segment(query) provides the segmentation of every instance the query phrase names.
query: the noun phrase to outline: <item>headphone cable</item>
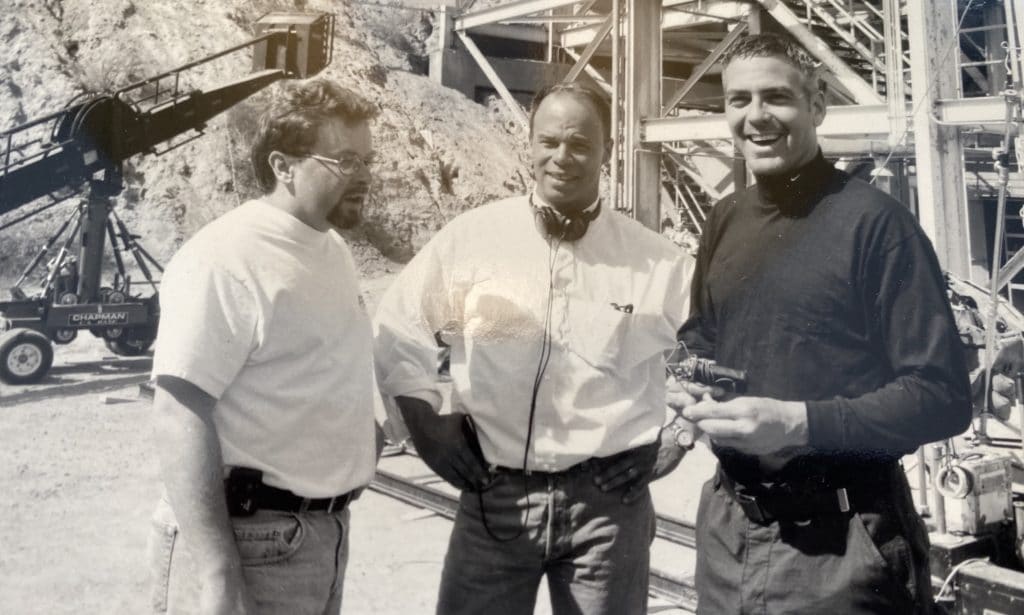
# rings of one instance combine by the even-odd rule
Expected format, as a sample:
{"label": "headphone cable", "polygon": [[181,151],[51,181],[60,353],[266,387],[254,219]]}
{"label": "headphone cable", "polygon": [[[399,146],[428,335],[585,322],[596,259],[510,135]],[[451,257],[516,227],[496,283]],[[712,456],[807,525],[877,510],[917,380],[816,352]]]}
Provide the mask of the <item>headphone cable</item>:
{"label": "headphone cable", "polygon": [[[554,271],[557,255],[561,242],[561,236],[553,243],[548,240],[549,252],[548,263],[549,281],[540,355],[531,394],[531,399],[528,418],[528,426],[524,448],[522,469],[523,473],[523,485],[527,516],[530,509],[530,496],[527,481],[530,473],[528,464],[539,390],[550,359],[552,347],[551,332],[551,325],[553,310],[554,280]],[[513,535],[505,537],[498,536],[492,529],[488,521],[483,499],[483,490],[478,490],[477,493],[482,522],[486,531],[491,538],[499,542],[509,542],[521,536],[525,530],[525,523],[521,525]]]}

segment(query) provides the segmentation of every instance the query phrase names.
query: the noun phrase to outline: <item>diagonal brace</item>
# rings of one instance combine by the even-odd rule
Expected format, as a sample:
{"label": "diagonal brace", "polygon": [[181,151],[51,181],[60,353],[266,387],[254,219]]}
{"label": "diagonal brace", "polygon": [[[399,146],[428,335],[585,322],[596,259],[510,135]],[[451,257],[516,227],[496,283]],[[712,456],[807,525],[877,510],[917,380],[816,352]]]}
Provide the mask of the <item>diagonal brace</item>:
{"label": "diagonal brace", "polygon": [[587,66],[593,55],[612,29],[614,16],[610,14],[602,24],[591,41],[587,45],[581,53],[574,65],[563,79],[563,83],[570,83],[576,80]]}
{"label": "diagonal brace", "polygon": [[458,36],[489,81],[526,131],[529,127],[529,120],[522,108],[512,95],[486,57],[467,34],[463,31],[457,29]]}
{"label": "diagonal brace", "polygon": [[686,81],[663,108],[663,114],[675,108],[685,97],[699,81],[715,64],[735,41],[746,32],[749,25],[745,22],[740,22],[734,27],[700,64],[695,67]]}

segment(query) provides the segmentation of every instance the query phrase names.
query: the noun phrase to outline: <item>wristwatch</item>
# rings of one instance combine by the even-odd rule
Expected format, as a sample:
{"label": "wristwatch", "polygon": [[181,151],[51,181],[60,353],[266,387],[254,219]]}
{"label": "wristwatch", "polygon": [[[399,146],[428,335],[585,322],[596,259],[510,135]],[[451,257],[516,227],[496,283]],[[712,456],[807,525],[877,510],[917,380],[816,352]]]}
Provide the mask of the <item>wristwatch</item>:
{"label": "wristwatch", "polygon": [[689,451],[695,447],[695,441],[694,434],[691,428],[683,422],[673,420],[668,426],[674,438],[676,445],[685,451]]}

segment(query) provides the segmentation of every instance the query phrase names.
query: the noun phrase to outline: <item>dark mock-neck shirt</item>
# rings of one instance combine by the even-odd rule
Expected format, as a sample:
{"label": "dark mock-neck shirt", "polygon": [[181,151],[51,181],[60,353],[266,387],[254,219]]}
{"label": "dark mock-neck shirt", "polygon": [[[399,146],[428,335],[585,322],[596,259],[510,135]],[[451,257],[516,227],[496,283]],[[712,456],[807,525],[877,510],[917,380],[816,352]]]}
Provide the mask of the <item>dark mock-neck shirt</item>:
{"label": "dark mock-neck shirt", "polygon": [[[748,372],[748,395],[807,402],[810,453],[790,463],[782,473],[802,473],[824,465],[869,459],[893,459],[924,443],[947,437],[966,429],[971,413],[965,359],[946,298],[944,279],[930,242],[907,209],[882,192],[834,168],[820,155],[791,176],[764,180],[723,200],[713,209],[703,234],[692,289],[692,315],[679,334],[691,352]],[[735,451],[715,449],[727,471],[756,474],[756,463]]]}

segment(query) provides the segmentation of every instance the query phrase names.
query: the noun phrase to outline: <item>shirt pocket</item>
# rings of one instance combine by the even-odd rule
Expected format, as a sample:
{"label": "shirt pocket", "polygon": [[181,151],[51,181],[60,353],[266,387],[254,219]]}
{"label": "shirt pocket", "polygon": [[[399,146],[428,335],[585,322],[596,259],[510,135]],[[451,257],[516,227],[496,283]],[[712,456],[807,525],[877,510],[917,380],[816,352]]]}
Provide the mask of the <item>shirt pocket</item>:
{"label": "shirt pocket", "polygon": [[663,319],[657,316],[625,311],[613,307],[610,303],[585,300],[571,302],[569,310],[570,330],[568,337],[569,349],[590,365],[600,370],[626,372],[640,363],[673,347],[675,333]]}

